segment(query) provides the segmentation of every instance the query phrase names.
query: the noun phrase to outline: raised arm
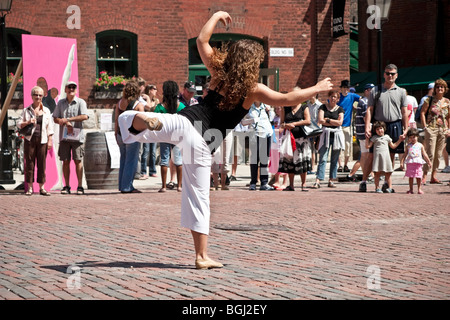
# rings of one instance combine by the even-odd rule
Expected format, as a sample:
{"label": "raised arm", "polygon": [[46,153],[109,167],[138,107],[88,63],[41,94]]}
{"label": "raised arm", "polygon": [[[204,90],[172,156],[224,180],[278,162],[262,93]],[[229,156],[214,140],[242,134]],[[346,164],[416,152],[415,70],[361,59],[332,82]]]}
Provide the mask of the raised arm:
{"label": "raised arm", "polygon": [[221,11],[217,11],[219,12],[214,13],[211,17],[206,23],[203,27],[196,41],[199,53],[202,61],[207,68],[211,75],[213,76],[214,71],[211,67],[210,60],[213,53],[213,50],[209,43],[209,41],[216,26],[219,21],[223,22],[226,26],[230,24],[232,20],[230,16],[227,12]]}

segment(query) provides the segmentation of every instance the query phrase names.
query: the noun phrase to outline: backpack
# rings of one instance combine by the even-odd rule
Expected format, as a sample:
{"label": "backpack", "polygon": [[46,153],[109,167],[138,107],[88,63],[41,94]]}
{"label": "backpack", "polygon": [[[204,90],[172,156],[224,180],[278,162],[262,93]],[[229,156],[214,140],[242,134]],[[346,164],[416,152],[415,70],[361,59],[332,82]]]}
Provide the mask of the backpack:
{"label": "backpack", "polygon": [[415,121],[417,124],[421,124],[421,117],[420,119],[421,110],[424,102],[425,103],[428,99],[428,108],[425,115],[425,119],[427,118],[428,112],[430,108],[430,103],[432,100],[432,96],[427,96],[427,98],[423,100],[425,101],[417,108],[415,115]]}

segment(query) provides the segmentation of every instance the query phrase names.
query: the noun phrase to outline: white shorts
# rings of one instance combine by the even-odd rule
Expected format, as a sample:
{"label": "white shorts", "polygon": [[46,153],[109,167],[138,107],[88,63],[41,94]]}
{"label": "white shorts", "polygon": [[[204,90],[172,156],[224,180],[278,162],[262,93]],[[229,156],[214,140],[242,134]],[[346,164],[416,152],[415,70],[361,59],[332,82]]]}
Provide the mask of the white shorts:
{"label": "white shorts", "polygon": [[164,126],[160,131],[155,131],[145,130],[136,135],[130,133],[128,129],[131,127],[135,115],[140,112],[134,111],[126,111],[119,116],[119,125],[122,138],[124,143],[143,142],[148,143],[163,142],[177,145],[181,149],[182,159],[182,182],[183,180],[181,211],[181,226],[202,234],[209,234],[210,216],[210,205],[209,196],[211,165],[211,154],[209,148],[201,135],[186,117],[176,114],[167,114],[144,112],[149,117],[157,117]]}
{"label": "white shorts", "polygon": [[360,149],[361,153],[366,153],[370,152],[370,149],[366,148],[365,139],[359,139],[359,141]]}
{"label": "white shorts", "polygon": [[342,130],[344,134],[345,146],[344,152],[344,156],[348,157],[352,155],[352,145],[353,139],[351,131],[351,127],[342,127]]}

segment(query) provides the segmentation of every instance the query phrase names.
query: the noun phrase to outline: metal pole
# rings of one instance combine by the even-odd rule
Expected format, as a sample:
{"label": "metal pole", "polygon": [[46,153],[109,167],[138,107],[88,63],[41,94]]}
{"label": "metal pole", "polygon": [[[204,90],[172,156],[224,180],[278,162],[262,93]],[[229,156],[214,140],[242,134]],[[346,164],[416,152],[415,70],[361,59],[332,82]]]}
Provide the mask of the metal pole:
{"label": "metal pole", "polygon": [[[7,112],[1,128],[2,130],[2,142],[0,156],[0,184],[14,184],[15,182],[13,178],[12,163],[12,155],[9,144],[8,127],[8,123]],[[3,109],[6,98],[7,93],[6,56],[6,40],[7,42],[6,36],[5,15],[2,14],[0,17],[0,23],[1,39],[0,43],[1,53],[1,73],[0,77],[1,83],[1,97],[0,101]]]}
{"label": "metal pole", "polygon": [[378,62],[377,71],[377,85],[381,86],[383,77],[383,69],[382,62],[383,64],[382,53],[382,29],[380,24],[380,27],[377,32],[377,41],[378,57],[377,64]]}

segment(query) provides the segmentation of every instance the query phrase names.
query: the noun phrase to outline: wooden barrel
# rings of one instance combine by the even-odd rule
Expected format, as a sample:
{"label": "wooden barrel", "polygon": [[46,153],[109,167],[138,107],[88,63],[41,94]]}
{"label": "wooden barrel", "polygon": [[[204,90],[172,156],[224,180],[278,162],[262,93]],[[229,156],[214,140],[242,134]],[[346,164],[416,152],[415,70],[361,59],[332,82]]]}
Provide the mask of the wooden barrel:
{"label": "wooden barrel", "polygon": [[90,132],[86,134],[85,142],[84,168],[86,181],[88,189],[118,189],[118,183],[119,169],[111,169],[111,158],[108,150],[105,133],[101,132]]}

